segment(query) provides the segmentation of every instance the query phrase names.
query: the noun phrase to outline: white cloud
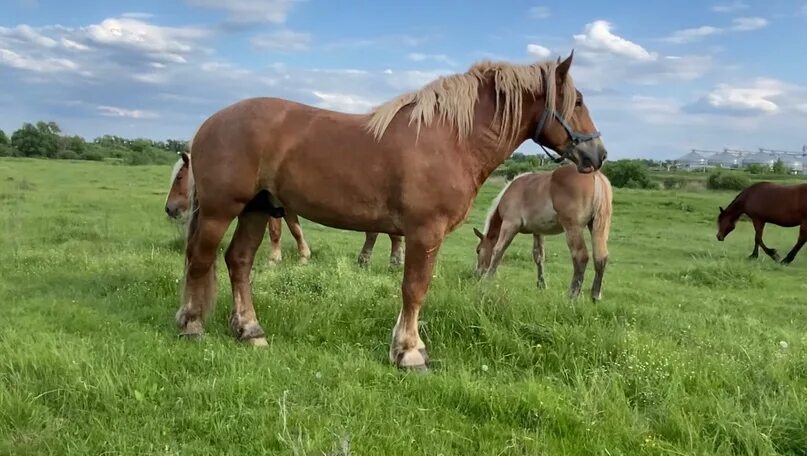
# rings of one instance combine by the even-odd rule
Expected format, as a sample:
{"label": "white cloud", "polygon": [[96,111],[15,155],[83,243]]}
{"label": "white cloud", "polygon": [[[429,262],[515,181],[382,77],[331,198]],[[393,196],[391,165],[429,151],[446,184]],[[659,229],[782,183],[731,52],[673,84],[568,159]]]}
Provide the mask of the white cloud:
{"label": "white cloud", "polygon": [[737,31],[752,31],[760,29],[766,27],[769,21],[764,18],[758,17],[742,17],[733,19],[731,29]]}
{"label": "white cloud", "polygon": [[550,17],[550,9],[545,6],[537,6],[529,8],[528,12],[529,16],[534,19],[542,19]]}
{"label": "white cloud", "polygon": [[663,40],[665,41],[678,44],[688,43],[699,40],[705,37],[719,34],[723,32],[723,30],[719,28],[711,26],[700,26],[702,27],[690,28],[676,31],[671,35]]}
{"label": "white cloud", "polygon": [[717,4],[712,7],[712,10],[719,13],[731,13],[746,9],[750,6],[745,2],[741,0],[736,0],[734,1]]}
{"label": "white cloud", "polygon": [[658,58],[658,54],[649,52],[641,46],[622,37],[616,35],[611,31],[612,26],[609,22],[602,20],[598,20],[586,25],[583,34],[575,34],[573,37],[575,42],[582,47],[590,51],[598,53],[608,53],[628,58],[639,61],[653,61]]}
{"label": "white cloud", "polygon": [[252,42],[253,46],[260,49],[287,51],[303,51],[308,49],[312,38],[310,34],[306,33],[295,32],[290,30],[281,30],[270,34],[254,36]]}
{"label": "white cloud", "polygon": [[452,66],[457,64],[445,54],[428,54],[415,52],[407,55],[408,59],[416,62],[431,61],[443,63]]}
{"label": "white cloud", "polygon": [[11,50],[0,48],[0,63],[13,68],[30,71],[38,73],[55,73],[68,71],[70,72],[77,71],[79,67],[76,63],[68,59],[60,58],[35,59],[30,57],[21,55]]}
{"label": "white cloud", "polygon": [[74,51],[88,51],[90,48],[84,44],[78,43],[74,41],[67,38],[61,38],[60,42],[62,46],[66,49]]}
{"label": "white cloud", "polygon": [[527,52],[532,55],[540,59],[544,59],[548,58],[551,54],[551,50],[547,48],[540,45],[534,44],[527,44]]}
{"label": "white cloud", "polygon": [[111,106],[98,106],[97,109],[102,116],[115,117],[120,117],[134,119],[152,119],[159,117],[156,113],[148,111],[136,110],[132,110]]}
{"label": "white cloud", "polygon": [[378,104],[378,103],[361,96],[341,93],[327,93],[315,90],[311,93],[320,100],[316,105],[321,108],[351,113],[364,113],[368,111]]}
{"label": "white cloud", "polygon": [[743,86],[735,86],[728,84],[721,84],[699,101],[704,105],[719,111],[752,112],[761,113],[773,113],[779,111],[780,107],[775,100],[786,93],[787,85],[780,81],[773,79],[761,78],[756,80],[752,84]]}
{"label": "white cloud", "polygon": [[186,62],[186,55],[194,51],[196,41],[208,35],[204,30],[193,28],[177,28],[156,26],[136,19],[122,18],[110,18],[86,28],[85,33],[86,39],[96,44],[127,49],[145,53],[154,59],[168,62],[181,63]]}
{"label": "white cloud", "polygon": [[285,23],[295,0],[229,0],[225,1],[219,0],[185,0],[192,6],[224,10],[228,15],[228,20],[235,23],[262,23],[266,22],[270,23],[281,24]]}

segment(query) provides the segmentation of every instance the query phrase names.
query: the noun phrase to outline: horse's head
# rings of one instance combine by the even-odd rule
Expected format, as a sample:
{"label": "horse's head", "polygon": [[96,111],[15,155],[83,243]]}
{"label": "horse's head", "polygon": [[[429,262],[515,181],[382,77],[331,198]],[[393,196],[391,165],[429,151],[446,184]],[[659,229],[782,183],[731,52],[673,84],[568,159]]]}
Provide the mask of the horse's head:
{"label": "horse's head", "polygon": [[492,259],[492,253],[495,241],[492,237],[488,238],[476,228],[472,228],[474,232],[479,239],[479,242],[476,247],[477,260],[476,271],[475,270],[477,276],[483,275],[489,267]]}
{"label": "horse's head", "polygon": [[723,241],[727,235],[735,229],[737,218],[731,215],[721,207],[718,207],[720,211],[717,220],[717,225],[718,229],[717,236],[718,241]]}
{"label": "horse's head", "polygon": [[190,173],[190,155],[185,152],[181,152],[181,157],[175,165],[172,175],[171,185],[165,203],[165,211],[170,218],[176,219],[180,218],[189,207]]}
{"label": "horse's head", "polygon": [[[564,119],[563,114],[556,109],[543,106],[539,112],[533,140],[543,147],[549,147],[565,158],[575,163],[579,172],[588,173],[600,169],[607,156],[607,151],[596,128],[583,99],[583,95],[577,90],[571,91],[572,85],[569,73],[573,58],[573,52],[563,61],[557,64],[554,74],[555,78],[554,86],[557,93],[556,98],[558,106],[569,106],[572,102],[568,97],[574,97],[573,106],[568,120]],[[548,81],[547,87],[552,87]]]}

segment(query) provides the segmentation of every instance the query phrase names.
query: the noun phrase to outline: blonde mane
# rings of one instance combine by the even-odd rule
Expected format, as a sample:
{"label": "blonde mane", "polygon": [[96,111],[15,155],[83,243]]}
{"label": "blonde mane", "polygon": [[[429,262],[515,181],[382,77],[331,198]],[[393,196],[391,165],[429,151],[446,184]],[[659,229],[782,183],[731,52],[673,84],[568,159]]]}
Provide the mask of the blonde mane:
{"label": "blonde mane", "polygon": [[[494,83],[497,103],[496,116],[501,118],[500,137],[512,138],[516,135],[521,121],[523,98],[525,94],[536,95],[546,95],[546,108],[557,109],[556,71],[559,62],[545,61],[524,65],[516,65],[505,62],[484,61],[474,64],[467,72],[440,77],[418,90],[401,95],[372,110],[367,128],[379,140],[399,111],[407,106],[412,105],[409,124],[417,124],[418,134],[422,125],[430,126],[436,118],[457,128],[459,138],[466,138],[473,129],[474,111],[478,98],[478,89],[481,83],[490,81]],[[571,76],[567,75],[561,91],[563,102],[560,111],[561,116],[568,121],[575,104],[575,87]]]}

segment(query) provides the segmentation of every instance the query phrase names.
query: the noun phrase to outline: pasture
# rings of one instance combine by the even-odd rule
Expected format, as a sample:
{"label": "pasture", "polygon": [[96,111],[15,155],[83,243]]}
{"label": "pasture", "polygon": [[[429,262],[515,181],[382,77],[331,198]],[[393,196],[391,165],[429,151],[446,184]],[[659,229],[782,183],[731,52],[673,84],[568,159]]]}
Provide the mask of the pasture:
{"label": "pasture", "polygon": [[[717,208],[731,201],[735,192],[614,190],[614,213],[602,302],[595,304],[584,298],[572,303],[565,297],[572,268],[563,236],[546,238],[547,290],[536,289],[530,235],[517,236],[493,280],[478,282],[472,274],[476,241],[471,227],[481,228],[488,205],[504,183],[498,178],[486,182],[466,223],[448,237],[441,250],[421,319],[421,334],[430,350],[431,371],[426,375],[398,370],[388,362],[390,331],[400,306],[401,270],[388,270],[389,239],[380,236],[368,271],[355,266],[364,233],[340,231],[301,221],[313,253],[309,265],[299,266],[293,241],[284,225],[282,265],[268,267],[266,238],[257,259],[253,282],[256,310],[271,346],[260,350],[236,343],[226,330],[231,295],[221,252],[218,259],[218,304],[199,343],[178,339],[175,318],[183,260],[181,233],[162,212],[171,166],[132,166],[3,158],[0,165],[0,454],[288,454],[292,455],[463,454],[609,454],[807,454],[807,252],[785,268],[765,258],[746,260],[753,246],[753,228],[745,221],[722,243],[715,241]],[[765,242],[783,253],[793,246],[798,230],[768,226]],[[594,265],[589,260],[583,296],[587,296]]]}

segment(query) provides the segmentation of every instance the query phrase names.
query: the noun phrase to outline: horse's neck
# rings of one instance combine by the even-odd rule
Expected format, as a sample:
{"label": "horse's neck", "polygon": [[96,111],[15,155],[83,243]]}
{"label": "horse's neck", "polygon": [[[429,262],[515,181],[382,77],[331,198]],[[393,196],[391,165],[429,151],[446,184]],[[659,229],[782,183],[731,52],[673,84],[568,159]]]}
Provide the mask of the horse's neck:
{"label": "horse's neck", "polygon": [[492,173],[495,169],[511,156],[517,147],[531,137],[530,126],[535,125],[537,113],[536,103],[542,103],[543,97],[536,98],[531,94],[524,94],[523,113],[515,135],[510,135],[509,130],[502,131],[502,115],[497,115],[496,96],[492,84],[488,83],[482,85],[478,102],[474,113],[475,127],[468,140],[469,148],[475,162],[475,172],[478,184],[481,185]]}
{"label": "horse's neck", "polygon": [[746,194],[747,193],[743,192],[736,197],[726,208],[725,211],[729,214],[736,219],[740,217],[745,211],[745,202]]}

